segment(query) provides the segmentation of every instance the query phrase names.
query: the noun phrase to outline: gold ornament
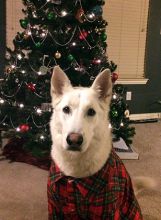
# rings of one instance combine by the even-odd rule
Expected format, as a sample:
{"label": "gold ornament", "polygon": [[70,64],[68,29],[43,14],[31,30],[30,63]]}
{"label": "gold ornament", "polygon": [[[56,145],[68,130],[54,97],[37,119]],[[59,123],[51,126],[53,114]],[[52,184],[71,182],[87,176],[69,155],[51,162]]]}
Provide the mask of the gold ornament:
{"label": "gold ornament", "polygon": [[10,67],[6,67],[5,70],[5,72],[9,74],[10,73],[12,72],[12,68]]}
{"label": "gold ornament", "polygon": [[129,110],[125,110],[124,114],[126,118],[129,118],[130,114]]}
{"label": "gold ornament", "polygon": [[26,32],[23,36],[23,37],[25,40],[29,38],[29,36]]}
{"label": "gold ornament", "polygon": [[58,50],[55,54],[55,58],[58,59],[60,59],[61,58],[61,54]]}
{"label": "gold ornament", "polygon": [[80,7],[77,11],[77,14],[76,12],[75,18],[81,23],[83,23],[85,21],[85,17],[84,10],[81,8]]}

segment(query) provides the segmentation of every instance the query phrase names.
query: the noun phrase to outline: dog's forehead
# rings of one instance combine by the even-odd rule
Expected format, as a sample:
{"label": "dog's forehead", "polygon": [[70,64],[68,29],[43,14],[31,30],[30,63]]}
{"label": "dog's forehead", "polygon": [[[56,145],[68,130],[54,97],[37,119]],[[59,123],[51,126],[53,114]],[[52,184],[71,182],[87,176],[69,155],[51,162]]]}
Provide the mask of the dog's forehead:
{"label": "dog's forehead", "polygon": [[81,88],[77,87],[79,88],[75,88],[70,91],[69,92],[65,94],[63,98],[64,102],[68,102],[69,103],[78,105],[78,103],[83,102],[85,105],[85,103],[89,105],[89,104],[93,102],[94,96],[94,92],[89,88],[85,88],[79,87]]}

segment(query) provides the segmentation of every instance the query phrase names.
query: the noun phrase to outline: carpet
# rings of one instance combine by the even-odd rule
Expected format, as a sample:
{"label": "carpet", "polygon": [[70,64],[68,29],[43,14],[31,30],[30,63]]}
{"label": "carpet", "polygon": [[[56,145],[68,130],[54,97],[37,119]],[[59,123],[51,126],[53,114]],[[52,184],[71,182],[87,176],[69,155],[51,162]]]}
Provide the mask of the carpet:
{"label": "carpet", "polygon": [[[46,188],[48,172],[44,170],[38,168],[27,164],[15,162],[11,163],[7,160],[0,158],[0,220],[47,220],[47,195]],[[154,190],[142,191],[138,196],[138,200],[140,204],[145,220],[161,220],[161,151],[161,122],[156,123],[142,124],[135,124],[136,130],[136,135],[134,138],[133,144],[136,149],[140,153],[139,160],[134,160],[124,161],[125,165],[127,169],[131,175],[131,177],[144,175],[152,177],[158,182],[158,188]]]}

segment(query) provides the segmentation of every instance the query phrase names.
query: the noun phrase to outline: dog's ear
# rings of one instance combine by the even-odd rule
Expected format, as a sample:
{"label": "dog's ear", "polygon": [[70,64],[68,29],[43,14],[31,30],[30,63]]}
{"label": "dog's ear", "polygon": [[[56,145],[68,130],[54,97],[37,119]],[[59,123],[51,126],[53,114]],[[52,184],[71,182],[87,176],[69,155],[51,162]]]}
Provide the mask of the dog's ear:
{"label": "dog's ear", "polygon": [[112,88],[111,75],[111,71],[108,69],[106,69],[102,71],[96,78],[93,83],[92,88],[97,91],[98,95],[100,99],[104,100],[108,97],[111,97],[112,93]]}
{"label": "dog's ear", "polygon": [[70,81],[67,76],[64,72],[59,66],[55,66],[53,70],[53,73],[51,79],[51,96],[55,95],[56,96],[60,96],[67,90],[73,86],[71,85]]}

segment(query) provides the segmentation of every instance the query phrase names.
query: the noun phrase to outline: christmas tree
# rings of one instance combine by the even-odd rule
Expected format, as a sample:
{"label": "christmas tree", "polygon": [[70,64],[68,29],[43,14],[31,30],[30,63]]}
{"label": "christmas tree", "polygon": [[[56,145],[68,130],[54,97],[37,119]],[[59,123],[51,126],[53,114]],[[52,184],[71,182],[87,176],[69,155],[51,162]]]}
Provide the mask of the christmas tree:
{"label": "christmas tree", "polygon": [[[13,41],[14,46],[14,50],[7,48],[6,57],[6,65],[3,82],[1,83],[0,100],[1,109],[0,114],[0,128],[7,130],[9,135],[23,140],[23,150],[29,152],[35,157],[43,158],[49,155],[51,145],[49,127],[49,123],[51,112],[50,101],[50,79],[54,65],[59,65],[66,73],[74,86],[90,86],[99,72],[106,68],[110,68],[113,83],[117,80],[116,65],[108,59],[107,52],[107,45],[106,41],[107,37],[106,30],[107,22],[102,18],[104,0],[23,0],[25,7],[23,10],[24,16],[20,21],[20,25],[25,30],[18,32]],[[124,100],[124,87],[120,85],[116,85],[113,89],[113,97],[110,114],[111,124],[113,131],[114,139],[123,138],[127,144],[131,143],[131,138],[134,134],[134,129],[129,127],[129,113],[128,108]]]}

